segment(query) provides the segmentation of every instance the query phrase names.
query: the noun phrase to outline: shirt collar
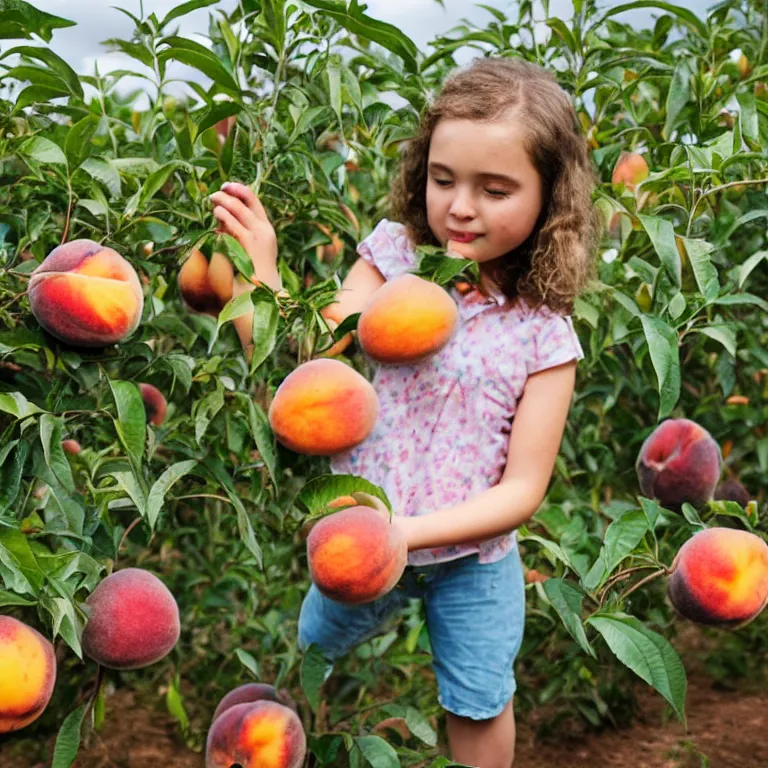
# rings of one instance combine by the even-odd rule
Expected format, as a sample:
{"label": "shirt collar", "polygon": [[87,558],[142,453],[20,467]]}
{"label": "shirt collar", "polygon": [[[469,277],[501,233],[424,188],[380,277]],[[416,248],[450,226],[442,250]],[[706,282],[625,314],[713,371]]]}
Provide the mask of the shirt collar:
{"label": "shirt collar", "polygon": [[479,289],[466,282],[459,282],[453,286],[451,293],[457,301],[460,315],[466,320],[486,310],[496,306],[504,306],[508,301],[506,295],[494,287],[490,287],[490,295],[486,296],[479,291]]}

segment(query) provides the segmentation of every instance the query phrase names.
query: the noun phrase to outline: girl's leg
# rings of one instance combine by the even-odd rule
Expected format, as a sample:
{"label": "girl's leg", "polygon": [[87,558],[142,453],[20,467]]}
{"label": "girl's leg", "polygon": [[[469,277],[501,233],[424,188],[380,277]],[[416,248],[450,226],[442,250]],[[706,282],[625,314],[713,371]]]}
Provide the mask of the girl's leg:
{"label": "girl's leg", "polygon": [[490,564],[479,564],[476,554],[452,562],[433,566],[437,574],[428,587],[425,598],[427,622],[440,701],[447,713],[448,736],[453,759],[478,768],[510,768],[514,756],[515,728],[512,700],[515,689],[513,663],[522,643],[525,617],[525,586],[519,553],[516,548],[501,560]]}
{"label": "girl's leg", "polygon": [[486,720],[473,720],[446,712],[448,738],[452,757],[454,761],[481,768],[510,768],[513,764],[515,748],[515,722],[512,699],[497,717]]}

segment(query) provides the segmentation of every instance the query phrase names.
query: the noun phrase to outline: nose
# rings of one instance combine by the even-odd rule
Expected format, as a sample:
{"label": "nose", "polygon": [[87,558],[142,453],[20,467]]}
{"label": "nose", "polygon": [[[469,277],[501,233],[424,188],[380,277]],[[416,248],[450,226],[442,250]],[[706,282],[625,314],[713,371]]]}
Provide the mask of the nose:
{"label": "nose", "polygon": [[457,190],[449,208],[449,213],[458,219],[463,219],[472,218],[476,215],[474,203],[470,192],[466,190]]}

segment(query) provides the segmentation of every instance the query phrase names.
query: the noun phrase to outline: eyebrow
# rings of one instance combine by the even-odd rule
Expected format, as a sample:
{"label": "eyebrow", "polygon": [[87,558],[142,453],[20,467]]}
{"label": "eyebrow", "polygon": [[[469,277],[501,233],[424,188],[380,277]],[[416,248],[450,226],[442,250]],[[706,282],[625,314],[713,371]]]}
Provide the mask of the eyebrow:
{"label": "eyebrow", "polygon": [[[487,173],[479,173],[478,176],[483,179],[505,182],[514,186],[520,186],[519,180],[502,174],[485,172]],[[443,164],[433,162],[428,164],[428,170],[432,171],[437,170],[441,170],[452,174],[453,172],[449,167]]]}

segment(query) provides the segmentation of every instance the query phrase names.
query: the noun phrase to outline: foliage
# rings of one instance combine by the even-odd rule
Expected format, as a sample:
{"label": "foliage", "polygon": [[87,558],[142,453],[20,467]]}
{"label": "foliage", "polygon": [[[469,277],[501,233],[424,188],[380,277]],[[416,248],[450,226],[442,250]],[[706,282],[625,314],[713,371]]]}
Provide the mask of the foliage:
{"label": "foliage", "polygon": [[[276,444],[265,415],[274,390],[289,372],[335,340],[321,316],[354,258],[354,244],[386,214],[384,199],[401,144],[413,133],[422,110],[466,46],[483,55],[521,56],[554,69],[573,99],[601,179],[595,199],[610,226],[601,247],[598,285],[576,303],[575,322],[585,353],[560,457],[545,504],[519,536],[527,564],[553,576],[528,588],[529,614],[518,670],[521,707],[555,705],[560,719],[574,711],[591,724],[628,719],[632,689],[625,666],[656,688],[683,718],[686,677],[672,643],[677,629],[658,580],[634,590],[646,574],[663,575],[676,550],[702,524],[745,526],[765,536],[765,525],[732,502],[677,515],[638,495],[633,465],[641,443],[662,417],[685,416],[705,426],[723,447],[727,467],[756,495],[768,482],[768,245],[766,241],[768,153],[768,17],[758,1],[724,0],[705,19],[669,3],[638,1],[601,11],[591,0],[575,0],[572,22],[548,16],[549,39],[539,43],[531,2],[523,1],[514,20],[491,7],[485,28],[463,23],[421,52],[399,29],[370,18],[355,0],[244,0],[228,15],[212,0],[191,0],[165,15],[135,17],[132,38],[106,41],[141,65],[150,106],[141,112],[119,86],[130,70],[81,75],[46,46],[14,45],[0,54],[0,239],[0,607],[41,627],[64,655],[54,702],[36,728],[64,728],[56,759],[68,762],[87,698],[91,725],[104,718],[103,689],[80,649],[84,599],[119,562],[152,569],[167,583],[181,605],[182,639],[169,661],[120,678],[139,687],[164,682],[167,703],[192,747],[201,748],[215,701],[249,675],[305,693],[303,715],[316,765],[448,765],[436,748],[440,711],[429,672],[429,643],[422,616],[413,605],[388,633],[359,647],[324,685],[325,670],[296,647],[296,619],[309,580],[299,530],[308,508],[301,489],[327,472],[326,460],[298,456]],[[95,352],[68,348],[44,333],[31,315],[25,293],[29,274],[56,245],[79,236],[97,240],[125,255],[143,278],[146,304],[140,328],[127,342]],[[256,354],[249,365],[231,323],[249,299],[233,299],[217,320],[187,311],[180,299],[175,275],[192,247],[223,249],[246,277],[253,268],[234,240],[216,236],[207,197],[230,178],[252,183],[276,227],[285,295],[254,291]],[[0,0],[0,38],[50,39],[67,22],[17,0]],[[729,659],[750,648],[743,675],[765,666],[765,621],[724,638]],[[642,149],[652,172],[637,187],[610,183],[619,153]],[[169,398],[169,416],[161,427],[148,426],[135,382],[151,381]],[[211,13],[207,45],[179,36],[178,19],[206,5]],[[170,95],[169,62],[190,66],[188,100]],[[620,21],[620,11],[642,7],[659,11],[652,29],[638,29]],[[316,247],[330,242],[319,224],[341,235],[347,250],[326,263]],[[63,438],[77,438],[85,450],[70,457],[60,447]],[[345,360],[367,374],[365,359],[356,353]]]}

